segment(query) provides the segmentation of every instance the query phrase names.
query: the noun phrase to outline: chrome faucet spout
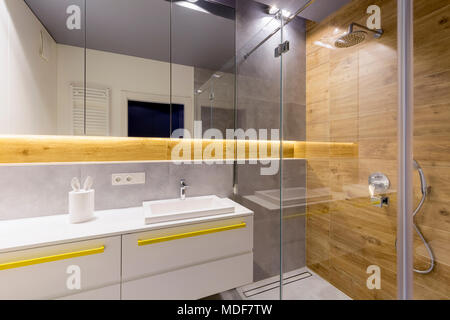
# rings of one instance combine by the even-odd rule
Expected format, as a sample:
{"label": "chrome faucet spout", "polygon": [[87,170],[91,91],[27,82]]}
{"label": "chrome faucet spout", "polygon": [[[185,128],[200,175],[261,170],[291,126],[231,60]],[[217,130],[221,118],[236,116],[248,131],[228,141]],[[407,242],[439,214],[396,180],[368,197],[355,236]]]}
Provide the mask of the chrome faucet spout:
{"label": "chrome faucet spout", "polygon": [[186,183],[184,179],[181,179],[180,182],[180,198],[181,200],[185,200],[186,196],[186,190],[189,186]]}

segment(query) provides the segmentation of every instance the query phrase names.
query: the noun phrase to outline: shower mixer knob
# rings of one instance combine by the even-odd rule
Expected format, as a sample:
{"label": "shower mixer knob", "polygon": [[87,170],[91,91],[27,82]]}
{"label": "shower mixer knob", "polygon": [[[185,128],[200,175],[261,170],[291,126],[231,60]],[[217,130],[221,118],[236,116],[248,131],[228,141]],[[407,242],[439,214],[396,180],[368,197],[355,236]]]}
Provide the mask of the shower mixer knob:
{"label": "shower mixer knob", "polygon": [[371,205],[376,206],[374,207],[382,208],[389,205],[389,197],[383,195],[389,190],[390,186],[390,180],[385,174],[381,173],[374,173],[369,176],[368,182],[369,184],[369,192]]}

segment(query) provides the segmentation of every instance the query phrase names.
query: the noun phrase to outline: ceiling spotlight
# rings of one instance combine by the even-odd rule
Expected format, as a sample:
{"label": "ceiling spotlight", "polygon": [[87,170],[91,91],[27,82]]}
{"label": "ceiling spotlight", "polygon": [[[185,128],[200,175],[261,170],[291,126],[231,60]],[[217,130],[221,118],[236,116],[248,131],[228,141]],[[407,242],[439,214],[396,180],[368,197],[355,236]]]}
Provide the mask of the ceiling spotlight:
{"label": "ceiling spotlight", "polygon": [[270,6],[268,9],[268,14],[273,15],[274,15],[279,12],[279,9],[275,6]]}
{"label": "ceiling spotlight", "polygon": [[292,15],[290,11],[283,9],[281,10],[279,9],[275,6],[271,6],[267,9],[267,13],[271,15],[276,15],[278,18],[278,14],[281,13],[282,16],[286,19],[288,19],[292,17]]}
{"label": "ceiling spotlight", "polygon": [[290,18],[291,16],[291,12],[287,10],[283,10],[285,9],[281,10],[281,14],[282,14],[284,18]]}

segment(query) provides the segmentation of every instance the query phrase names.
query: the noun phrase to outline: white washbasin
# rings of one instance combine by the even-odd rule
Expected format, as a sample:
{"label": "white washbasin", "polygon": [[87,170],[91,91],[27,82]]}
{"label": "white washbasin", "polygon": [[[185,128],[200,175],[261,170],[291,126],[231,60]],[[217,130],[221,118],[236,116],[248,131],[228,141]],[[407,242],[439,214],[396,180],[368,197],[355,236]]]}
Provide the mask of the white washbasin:
{"label": "white washbasin", "polygon": [[183,200],[179,199],[162,200],[143,202],[144,215],[146,224],[164,222],[182,219],[195,218],[229,213],[233,213],[235,209],[234,205],[225,199],[222,199],[216,196],[203,196],[201,197],[197,197],[187,198]]}
{"label": "white washbasin", "polygon": [[[299,187],[297,188],[282,188],[283,194],[283,206],[292,205],[300,205],[306,203],[306,188]],[[280,205],[280,189],[274,190],[255,191],[255,195],[276,205]]]}
{"label": "white washbasin", "polygon": [[[329,188],[309,189],[307,193],[306,188],[302,187],[296,187],[294,188],[283,188],[282,197],[283,201],[282,205],[285,206],[301,205],[306,203],[306,201],[311,202],[327,201],[331,199],[331,193]],[[256,191],[255,196],[270,202],[276,205],[280,205],[280,189],[275,189],[271,190]]]}

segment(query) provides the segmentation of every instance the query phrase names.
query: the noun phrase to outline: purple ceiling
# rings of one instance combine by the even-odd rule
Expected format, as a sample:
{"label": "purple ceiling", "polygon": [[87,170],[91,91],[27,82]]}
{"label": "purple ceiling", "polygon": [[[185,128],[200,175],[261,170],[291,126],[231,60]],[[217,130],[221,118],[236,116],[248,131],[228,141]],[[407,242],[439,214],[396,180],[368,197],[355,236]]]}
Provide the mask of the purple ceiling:
{"label": "purple ceiling", "polygon": [[[159,0],[88,0],[86,8],[86,47],[98,50],[145,58],[210,69],[218,70],[230,60],[235,55],[235,21],[219,16],[192,10],[176,5],[172,5],[172,13],[170,2]],[[50,33],[57,43],[76,46],[84,47],[84,30],[67,30],[66,25],[66,8],[72,4],[77,4],[83,9],[83,0],[24,0]]]}

